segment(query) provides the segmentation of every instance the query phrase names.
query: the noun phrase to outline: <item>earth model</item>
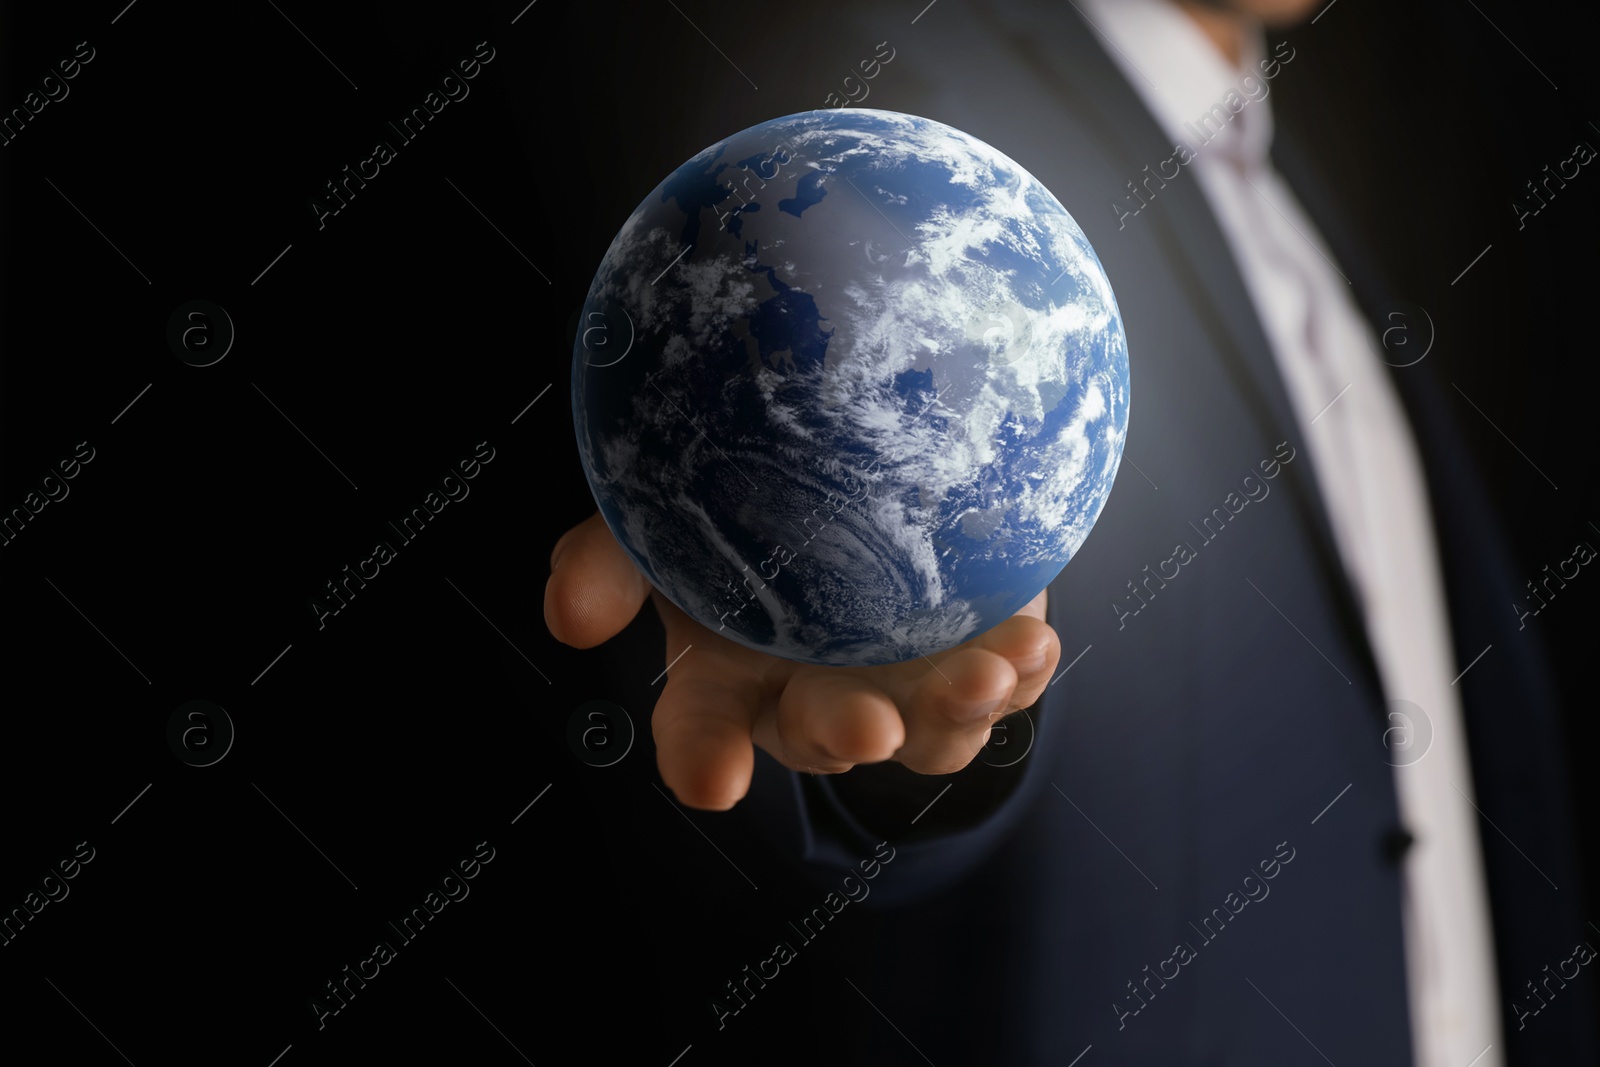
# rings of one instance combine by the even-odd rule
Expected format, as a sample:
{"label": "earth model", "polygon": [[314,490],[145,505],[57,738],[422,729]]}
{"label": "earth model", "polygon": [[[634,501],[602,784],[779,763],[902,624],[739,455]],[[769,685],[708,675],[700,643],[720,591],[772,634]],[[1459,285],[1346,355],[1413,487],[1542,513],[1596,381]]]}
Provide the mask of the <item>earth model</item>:
{"label": "earth model", "polygon": [[573,368],[573,410],[581,458],[598,507],[618,541],[655,588],[704,626],[752,650],[812,664],[864,666],[907,660],[955,646],[1006,620],[1047,586],[1084,542],[1106,501],[1119,465],[1130,409],[1125,335],[1108,278],[1081,229],[1052,194],[1018,164],[982,141],[936,121],[889,111],[849,108],[797,114],[762,123],[706,148],[667,177],[627,219],[599,266],[578,321]]}

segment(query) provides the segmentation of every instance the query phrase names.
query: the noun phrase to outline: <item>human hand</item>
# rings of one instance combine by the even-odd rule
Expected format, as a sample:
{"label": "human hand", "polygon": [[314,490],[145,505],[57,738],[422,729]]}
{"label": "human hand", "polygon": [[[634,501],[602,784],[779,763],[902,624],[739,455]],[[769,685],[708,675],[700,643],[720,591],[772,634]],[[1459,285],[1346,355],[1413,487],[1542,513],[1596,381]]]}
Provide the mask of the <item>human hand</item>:
{"label": "human hand", "polygon": [[562,536],[553,549],[544,605],[545,620],[553,636],[574,648],[594,648],[623,630],[650,597],[664,624],[669,677],[651,718],[661,776],[683,805],[698,809],[728,810],[748,793],[756,744],[788,768],[815,773],[841,773],[857,765],[895,760],[922,774],[948,774],[962,769],[977,755],[999,717],[1031,706],[1045,688],[1060,657],[1059,637],[1044,620],[1048,593],[1043,591],[1011,619],[954,648],[910,661],[874,667],[831,667],[804,664],[753,651],[699,624],[652,587],[597,513]]}

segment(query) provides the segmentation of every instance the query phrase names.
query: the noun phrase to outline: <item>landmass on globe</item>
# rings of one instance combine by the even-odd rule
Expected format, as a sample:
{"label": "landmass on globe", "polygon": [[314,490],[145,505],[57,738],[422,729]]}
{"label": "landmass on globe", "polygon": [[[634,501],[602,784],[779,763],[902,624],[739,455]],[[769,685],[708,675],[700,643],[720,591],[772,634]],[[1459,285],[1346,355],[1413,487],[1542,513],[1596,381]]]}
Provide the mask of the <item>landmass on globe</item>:
{"label": "landmass on globe", "polygon": [[1083,232],[1050,191],[999,150],[946,124],[894,112],[844,107],[787,116],[752,127],[704,149],[667,177],[626,220],[600,264],[580,316],[573,358],[573,409],[580,456],[599,509],[622,547],[654,586],[702,625],[750,649],[812,664],[872,665],[913,659],[958,645],[1015,614],[1052,581],[1083,543],[1105,503],[1119,466],[1129,413],[1129,371],[1124,331],[1108,278]]}

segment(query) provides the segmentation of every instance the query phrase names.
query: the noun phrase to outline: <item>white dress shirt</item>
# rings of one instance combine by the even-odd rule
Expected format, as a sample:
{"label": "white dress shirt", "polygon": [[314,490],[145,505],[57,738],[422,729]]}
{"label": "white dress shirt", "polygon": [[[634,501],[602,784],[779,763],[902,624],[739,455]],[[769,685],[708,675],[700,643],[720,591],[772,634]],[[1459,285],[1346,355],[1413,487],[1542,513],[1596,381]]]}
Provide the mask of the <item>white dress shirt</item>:
{"label": "white dress shirt", "polygon": [[[1107,50],[1168,136],[1194,153],[1169,182],[1199,182],[1237,264],[1275,358],[1312,462],[1344,566],[1355,587],[1386,698],[1409,702],[1422,710],[1413,746],[1390,749],[1402,823],[1417,839],[1403,858],[1403,928],[1414,1059],[1418,1067],[1502,1067],[1499,1004],[1489,912],[1463,722],[1454,682],[1466,664],[1455,663],[1423,472],[1407,419],[1381,361],[1381,348],[1313,224],[1267,156],[1272,136],[1271,89],[1276,80],[1297,76],[1292,57],[1263,77],[1264,43],[1259,27],[1248,33],[1241,66],[1235,70],[1197,24],[1166,0],[1079,0],[1093,28],[1112,45]],[[1233,90],[1243,107],[1203,129],[1198,121]],[[1164,193],[1153,183],[1138,188],[1156,211]],[[1129,216],[1125,228],[1151,224],[1149,217]],[[1330,674],[1305,684],[1344,684]],[[1432,744],[1418,756],[1429,724]]]}

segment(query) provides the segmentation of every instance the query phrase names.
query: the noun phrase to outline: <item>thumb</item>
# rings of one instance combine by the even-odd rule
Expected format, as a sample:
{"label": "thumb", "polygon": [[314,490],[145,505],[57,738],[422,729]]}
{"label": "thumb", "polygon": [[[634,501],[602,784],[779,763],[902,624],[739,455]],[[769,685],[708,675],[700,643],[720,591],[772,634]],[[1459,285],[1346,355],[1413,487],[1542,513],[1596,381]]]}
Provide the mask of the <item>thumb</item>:
{"label": "thumb", "polygon": [[598,511],[588,519],[568,531],[557,542],[551,554],[552,572],[545,589],[544,618],[555,639],[576,648],[589,648],[606,641],[624,629],[638,613],[649,591],[649,584],[618,543]]}

